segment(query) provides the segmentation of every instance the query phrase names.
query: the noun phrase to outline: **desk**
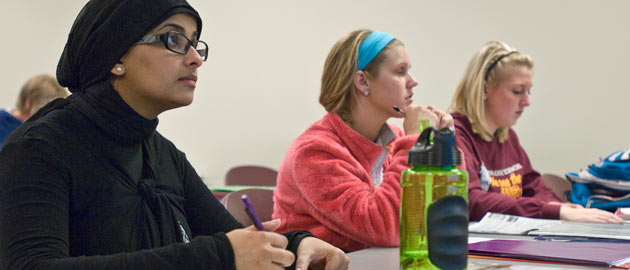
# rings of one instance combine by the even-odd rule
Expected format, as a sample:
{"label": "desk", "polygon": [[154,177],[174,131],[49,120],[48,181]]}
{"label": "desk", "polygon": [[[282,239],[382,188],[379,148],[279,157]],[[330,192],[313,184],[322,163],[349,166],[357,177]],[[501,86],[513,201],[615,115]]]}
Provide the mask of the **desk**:
{"label": "desk", "polygon": [[[399,270],[399,247],[390,248],[375,247],[346,254],[350,259],[350,270]],[[498,260],[469,258],[467,270],[493,269],[510,270],[548,269],[548,270],[571,269],[609,269],[607,268],[602,268],[557,264],[536,263]]]}

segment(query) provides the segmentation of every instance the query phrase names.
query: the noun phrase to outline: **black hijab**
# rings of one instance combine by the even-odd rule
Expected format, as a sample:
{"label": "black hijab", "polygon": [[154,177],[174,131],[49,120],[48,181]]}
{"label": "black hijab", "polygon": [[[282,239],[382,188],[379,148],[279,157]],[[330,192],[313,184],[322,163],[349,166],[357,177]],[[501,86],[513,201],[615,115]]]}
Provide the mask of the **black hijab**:
{"label": "black hijab", "polygon": [[199,14],[184,0],[161,0],[157,1],[135,0],[90,0],[82,9],[76,19],[69,34],[68,39],[57,66],[57,79],[61,85],[67,87],[72,92],[83,92],[88,87],[96,83],[110,78],[110,71],[126,52],[132,46],[153,28],[170,16],[179,13],[188,13],[194,16],[197,22],[199,36],[201,32],[202,24]]}

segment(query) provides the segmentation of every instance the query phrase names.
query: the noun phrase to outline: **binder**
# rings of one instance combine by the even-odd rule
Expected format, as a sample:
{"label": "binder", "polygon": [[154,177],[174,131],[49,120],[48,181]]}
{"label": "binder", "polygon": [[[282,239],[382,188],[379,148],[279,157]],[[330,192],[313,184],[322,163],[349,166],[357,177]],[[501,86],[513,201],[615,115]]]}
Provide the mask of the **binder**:
{"label": "binder", "polygon": [[573,264],[630,269],[630,247],[628,244],[604,242],[566,242],[542,241],[520,240],[491,240],[469,244],[469,254],[474,255],[507,258],[531,260],[543,262],[549,262]]}

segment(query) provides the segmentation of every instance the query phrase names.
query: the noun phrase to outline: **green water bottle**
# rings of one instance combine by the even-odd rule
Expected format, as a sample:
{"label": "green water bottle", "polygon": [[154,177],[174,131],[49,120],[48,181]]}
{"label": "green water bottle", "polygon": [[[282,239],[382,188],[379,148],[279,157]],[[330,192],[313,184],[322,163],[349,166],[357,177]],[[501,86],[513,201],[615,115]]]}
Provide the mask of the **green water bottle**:
{"label": "green water bottle", "polygon": [[455,167],[461,164],[461,153],[457,150],[454,133],[451,129],[445,128],[440,130],[430,127],[423,130],[416,143],[408,153],[408,163],[413,167],[402,172],[401,177],[402,192],[400,218],[400,270],[430,269],[464,269],[467,263],[468,213],[467,194],[468,173]]}

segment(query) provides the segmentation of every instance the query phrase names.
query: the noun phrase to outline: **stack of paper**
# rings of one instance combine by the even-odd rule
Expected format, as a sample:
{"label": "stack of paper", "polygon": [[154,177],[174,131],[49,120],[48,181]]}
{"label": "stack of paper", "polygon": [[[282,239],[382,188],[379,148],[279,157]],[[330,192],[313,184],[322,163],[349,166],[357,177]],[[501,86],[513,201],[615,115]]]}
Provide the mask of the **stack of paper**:
{"label": "stack of paper", "polygon": [[530,218],[494,213],[487,213],[479,223],[469,225],[469,232],[476,233],[523,235],[560,236],[570,237],[591,238],[618,240],[627,244],[630,239],[630,223],[595,223],[571,222],[558,220]]}
{"label": "stack of paper", "polygon": [[531,231],[540,229],[563,222],[559,220],[529,218],[504,214],[493,213],[487,212],[480,222],[469,225],[469,232],[478,233],[506,234],[517,235],[524,235]]}
{"label": "stack of paper", "polygon": [[594,223],[572,222],[562,222],[536,230],[528,232],[529,235],[561,236],[568,236],[579,237],[608,239],[625,240],[628,250],[628,254],[630,254],[630,245],[627,244],[627,240],[630,240],[630,224],[626,223],[622,224],[616,223]]}

